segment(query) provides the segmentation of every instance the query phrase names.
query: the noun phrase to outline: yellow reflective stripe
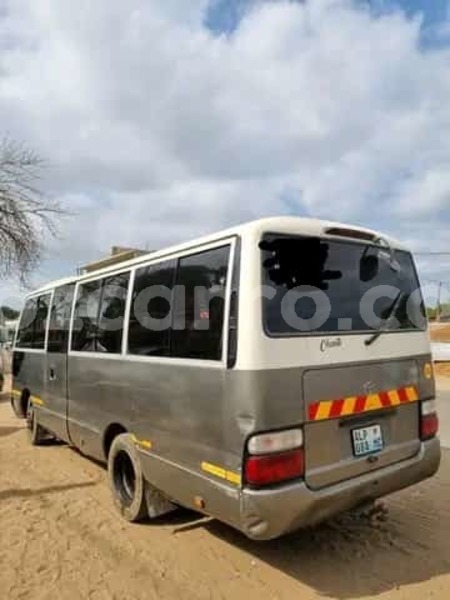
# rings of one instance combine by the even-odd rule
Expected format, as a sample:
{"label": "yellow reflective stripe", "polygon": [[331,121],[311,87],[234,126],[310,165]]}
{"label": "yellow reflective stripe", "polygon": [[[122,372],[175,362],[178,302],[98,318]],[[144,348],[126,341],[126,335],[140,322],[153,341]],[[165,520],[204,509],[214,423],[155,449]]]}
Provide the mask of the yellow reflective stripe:
{"label": "yellow reflective stripe", "polygon": [[210,474],[223,479],[226,479],[226,470],[222,468],[209,463],[203,462],[201,466],[203,471]]}
{"label": "yellow reflective stripe", "polygon": [[[40,406],[44,406],[45,404],[44,400],[41,398],[37,396],[30,396],[30,401],[34,404]],[[13,396],[20,397],[22,396],[22,391],[16,390],[11,390],[11,393]]]}
{"label": "yellow reflective stripe", "polygon": [[374,410],[378,410],[376,409],[382,408],[382,405],[380,397],[378,394],[372,394],[367,396],[366,401],[365,410],[369,411]]}
{"label": "yellow reflective stripe", "polygon": [[342,416],[346,416],[352,414],[353,414],[355,406],[357,399],[356,397],[349,397],[344,400],[344,402],[341,413]]}
{"label": "yellow reflective stripe", "polygon": [[230,471],[216,465],[206,462],[201,463],[201,469],[205,472],[219,478],[227,481],[236,485],[241,485],[241,478],[240,474]]}
{"label": "yellow reflective stripe", "polygon": [[134,435],[132,435],[132,440],[135,444],[140,446],[146,449],[151,450],[153,447],[153,445],[151,441],[149,440],[140,440]]}
{"label": "yellow reflective stripe", "polygon": [[319,404],[319,408],[317,412],[315,420],[321,420],[328,419],[329,417],[333,402],[331,401],[327,401],[329,402],[322,402]]}
{"label": "yellow reflective stripe", "polygon": [[391,405],[396,406],[400,404],[400,398],[398,393],[396,390],[392,390],[388,392],[389,400],[390,398]]}
{"label": "yellow reflective stripe", "polygon": [[418,400],[418,396],[417,389],[413,386],[409,386],[411,387],[407,387],[406,390],[407,397],[410,402],[413,402]]}
{"label": "yellow reflective stripe", "polygon": [[240,474],[228,471],[227,471],[226,475],[227,475],[226,479],[231,483],[235,484],[236,485],[240,485],[241,483],[241,478]]}

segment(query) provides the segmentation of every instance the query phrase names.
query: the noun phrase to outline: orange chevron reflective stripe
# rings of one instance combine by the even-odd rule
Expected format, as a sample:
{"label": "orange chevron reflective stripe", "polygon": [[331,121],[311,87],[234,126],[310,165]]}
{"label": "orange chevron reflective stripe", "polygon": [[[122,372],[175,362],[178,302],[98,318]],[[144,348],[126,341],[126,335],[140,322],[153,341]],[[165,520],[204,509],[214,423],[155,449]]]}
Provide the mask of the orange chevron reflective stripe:
{"label": "orange chevron reflective stripe", "polygon": [[356,414],[394,407],[404,404],[419,401],[418,389],[414,386],[408,386],[393,390],[382,391],[378,393],[364,396],[355,396],[326,401],[322,401],[310,404],[308,410],[309,421],[317,421],[343,417]]}

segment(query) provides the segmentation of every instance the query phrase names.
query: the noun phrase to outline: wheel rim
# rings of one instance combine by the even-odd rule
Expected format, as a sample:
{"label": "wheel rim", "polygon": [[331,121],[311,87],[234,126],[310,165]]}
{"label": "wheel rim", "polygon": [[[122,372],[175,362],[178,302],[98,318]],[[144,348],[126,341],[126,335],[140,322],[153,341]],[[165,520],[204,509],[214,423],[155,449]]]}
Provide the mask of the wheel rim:
{"label": "wheel rim", "polygon": [[134,500],[136,487],[136,473],[131,459],[127,452],[123,451],[120,451],[115,458],[114,465],[114,484],[123,505],[129,507]]}

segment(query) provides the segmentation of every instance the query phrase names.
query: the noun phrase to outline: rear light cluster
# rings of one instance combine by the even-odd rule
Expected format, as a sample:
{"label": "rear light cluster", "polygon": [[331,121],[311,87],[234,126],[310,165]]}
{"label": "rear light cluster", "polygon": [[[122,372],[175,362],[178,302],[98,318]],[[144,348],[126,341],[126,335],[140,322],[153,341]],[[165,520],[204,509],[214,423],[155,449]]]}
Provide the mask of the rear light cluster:
{"label": "rear light cluster", "polygon": [[248,455],[245,464],[245,480],[247,484],[257,487],[267,486],[303,477],[305,468],[303,441],[303,432],[300,428],[286,431],[262,434],[253,436],[247,444]]}
{"label": "rear light cluster", "polygon": [[428,440],[436,436],[438,432],[439,426],[439,420],[438,418],[436,400],[429,400],[421,403],[421,419],[420,428],[421,440],[424,441]]}

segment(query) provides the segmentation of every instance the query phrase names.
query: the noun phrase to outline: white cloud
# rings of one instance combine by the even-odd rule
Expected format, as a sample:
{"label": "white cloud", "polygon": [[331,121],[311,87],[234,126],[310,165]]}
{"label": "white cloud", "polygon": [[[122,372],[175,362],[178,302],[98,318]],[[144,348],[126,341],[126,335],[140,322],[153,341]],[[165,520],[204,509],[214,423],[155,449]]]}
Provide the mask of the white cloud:
{"label": "white cloud", "polygon": [[428,171],[401,183],[395,197],[397,201],[395,204],[396,209],[400,215],[412,215],[419,218],[425,216],[430,213],[432,214],[443,209],[450,211],[450,172],[447,164],[447,168],[436,166],[428,170]]}
{"label": "white cloud", "polygon": [[[419,20],[407,20],[400,12],[377,17],[349,0],[311,0],[306,3],[256,2],[232,36],[215,36],[202,26],[206,0],[98,0],[94,2],[65,0],[9,0],[7,16],[0,16],[0,129],[35,146],[50,162],[45,184],[49,192],[57,195],[79,215],[62,223],[62,238],[50,244],[49,255],[56,255],[69,268],[105,250],[114,243],[159,246],[255,216],[286,211],[282,198],[285,190],[298,190],[299,207],[313,214],[380,227],[420,245],[433,230],[436,241],[448,223],[450,155],[450,92],[449,51],[445,48],[424,52],[419,45]],[[404,215],[403,222],[387,218],[390,213]]]}

